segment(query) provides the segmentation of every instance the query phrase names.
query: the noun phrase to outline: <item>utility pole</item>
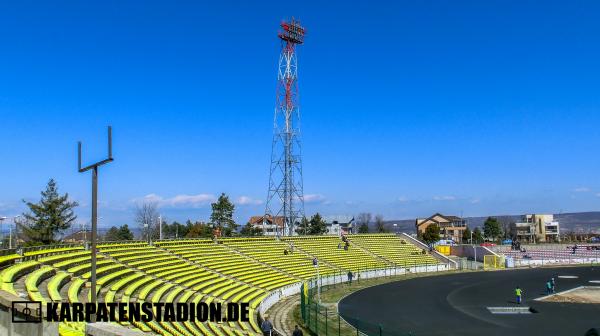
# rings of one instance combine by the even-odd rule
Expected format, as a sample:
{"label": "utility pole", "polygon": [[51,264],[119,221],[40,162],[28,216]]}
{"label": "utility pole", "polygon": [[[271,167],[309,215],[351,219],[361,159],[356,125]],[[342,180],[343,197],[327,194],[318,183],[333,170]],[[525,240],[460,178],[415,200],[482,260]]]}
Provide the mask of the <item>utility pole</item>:
{"label": "utility pole", "polygon": [[[97,249],[96,251],[98,212],[97,196],[98,186],[98,167],[109,163],[113,161],[112,152],[112,130],[111,126],[108,126],[108,158],[82,168],[82,143],[78,141],[78,171],[82,173],[92,169],[92,212],[91,221],[92,223],[91,234],[91,303],[95,305],[97,302],[96,280],[97,260]],[[92,322],[96,322],[96,316],[95,313],[92,317]]]}

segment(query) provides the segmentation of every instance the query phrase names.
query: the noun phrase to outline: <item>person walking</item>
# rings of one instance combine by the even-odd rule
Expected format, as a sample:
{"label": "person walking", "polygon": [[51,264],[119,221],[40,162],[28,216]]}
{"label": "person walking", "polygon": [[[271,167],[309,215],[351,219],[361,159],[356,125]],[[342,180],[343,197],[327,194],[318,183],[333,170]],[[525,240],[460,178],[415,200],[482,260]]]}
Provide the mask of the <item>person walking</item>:
{"label": "person walking", "polygon": [[269,321],[268,316],[265,315],[265,318],[261,325],[261,330],[264,336],[270,336],[272,335],[273,327],[272,323]]}
{"label": "person walking", "polygon": [[517,286],[515,290],[516,300],[517,304],[521,304],[522,302],[522,290]]}
{"label": "person walking", "polygon": [[352,281],[353,275],[351,271],[349,271],[347,275],[348,279],[348,284],[351,285],[352,283]]}
{"label": "person walking", "polygon": [[551,278],[552,292],[553,293],[555,293],[555,278],[553,278],[555,277]]}
{"label": "person walking", "polygon": [[552,293],[552,284],[550,280],[548,282],[547,280],[546,287],[547,295],[553,294]]}
{"label": "person walking", "polygon": [[292,334],[292,336],[303,336],[303,334],[302,330],[299,329],[298,325],[295,325],[295,328]]}

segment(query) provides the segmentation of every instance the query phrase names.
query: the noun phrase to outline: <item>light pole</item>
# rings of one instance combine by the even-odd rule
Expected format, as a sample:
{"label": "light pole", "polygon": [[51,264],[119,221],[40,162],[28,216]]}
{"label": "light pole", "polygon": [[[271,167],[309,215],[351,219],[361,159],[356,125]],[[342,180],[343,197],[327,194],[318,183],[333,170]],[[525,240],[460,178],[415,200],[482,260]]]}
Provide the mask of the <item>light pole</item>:
{"label": "light pole", "polygon": [[[9,228],[9,249],[12,249],[12,224]],[[16,224],[16,219],[21,217],[21,215],[18,215],[13,217],[13,223],[15,226],[15,235],[16,233],[16,228],[17,222]]]}
{"label": "light pole", "polygon": [[[114,161],[112,154],[112,130],[111,126],[108,126],[108,158],[85,167],[82,167],[82,143],[78,141],[78,170],[81,174],[91,169],[92,173],[92,191],[91,236],[91,270],[90,274],[91,292],[90,302],[95,305],[97,302],[97,282],[96,284],[97,276],[96,272],[97,270],[97,254],[96,243],[97,239],[98,205],[97,199],[98,189],[98,167]],[[91,322],[96,322],[96,316],[95,313],[92,317]]]}
{"label": "light pole", "polygon": [[158,216],[159,226],[159,240],[162,240],[163,237],[162,232],[162,219],[161,215]]}
{"label": "light pole", "polygon": [[9,217],[3,216],[1,217],[0,218],[0,233],[2,236],[2,241],[1,239],[0,244],[3,244],[4,236],[4,234],[2,230],[3,226],[3,221],[7,219]]}

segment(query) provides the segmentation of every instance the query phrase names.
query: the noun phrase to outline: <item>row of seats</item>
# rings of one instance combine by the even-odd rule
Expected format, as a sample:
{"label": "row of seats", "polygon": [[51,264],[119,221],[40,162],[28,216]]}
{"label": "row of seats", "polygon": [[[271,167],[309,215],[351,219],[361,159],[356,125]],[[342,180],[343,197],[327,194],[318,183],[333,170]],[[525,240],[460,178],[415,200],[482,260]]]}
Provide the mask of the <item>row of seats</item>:
{"label": "row of seats", "polygon": [[[303,279],[309,279],[317,276],[317,271],[313,264],[313,257],[299,250],[294,248],[284,241],[278,241],[272,238],[256,238],[254,239],[222,239],[223,244],[231,247],[244,254],[294,276]],[[319,271],[324,275],[330,274],[336,272],[336,269],[325,264],[320,267]]]}
{"label": "row of seats", "polygon": [[370,269],[380,269],[390,267],[391,265],[367,252],[360,248],[351,246],[347,249],[344,248],[344,244],[340,238],[335,236],[317,236],[315,237],[285,237],[284,241],[291,243],[303,250],[309,252],[320,260],[344,270],[355,272]]}
{"label": "row of seats", "polygon": [[401,267],[409,267],[414,265],[435,264],[439,262],[434,257],[427,253],[423,254],[422,249],[400,238],[394,234],[363,234],[359,235],[348,235],[347,238],[353,243],[368,250],[392,263],[396,266]]}
{"label": "row of seats", "polygon": [[[99,301],[112,302],[201,302],[210,303],[249,302],[252,317],[250,323],[242,322],[205,323],[197,322],[119,322],[124,326],[165,336],[211,335],[222,336],[236,336],[261,334],[256,319],[256,310],[261,301],[273,291],[309,278],[315,277],[317,269],[313,266],[313,257],[319,259],[319,273],[325,275],[348,271],[384,268],[400,260],[413,260],[417,262],[429,262],[425,256],[413,257],[412,251],[419,251],[412,245],[404,243],[393,236],[377,236],[350,237],[353,244],[347,251],[338,247],[341,241],[339,237],[295,237],[278,240],[266,237],[252,238],[225,238],[215,242],[205,239],[154,242],[154,246],[143,242],[124,242],[99,245],[97,257],[97,296]],[[41,302],[87,302],[92,298],[88,284],[91,276],[90,252],[77,246],[30,250],[15,263],[0,272],[0,289]],[[83,336],[85,329],[85,323],[59,323],[59,334],[65,336]],[[377,243],[378,237],[382,239],[381,245]],[[373,253],[382,255],[377,258]]]}

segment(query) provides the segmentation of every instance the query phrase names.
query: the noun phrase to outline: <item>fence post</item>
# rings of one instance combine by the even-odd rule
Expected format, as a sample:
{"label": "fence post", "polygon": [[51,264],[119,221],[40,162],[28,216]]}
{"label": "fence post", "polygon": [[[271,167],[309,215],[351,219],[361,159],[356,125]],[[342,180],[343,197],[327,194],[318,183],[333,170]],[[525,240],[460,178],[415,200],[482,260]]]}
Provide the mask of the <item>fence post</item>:
{"label": "fence post", "polygon": [[325,335],[328,336],[328,311],[326,307],[325,310]]}
{"label": "fence post", "polygon": [[316,308],[315,317],[315,332],[318,336],[318,326],[319,322],[320,308],[318,304],[315,304]]}
{"label": "fence post", "polygon": [[339,311],[337,315],[338,317],[338,336],[341,336],[341,321],[340,321],[341,319],[339,313]]}

